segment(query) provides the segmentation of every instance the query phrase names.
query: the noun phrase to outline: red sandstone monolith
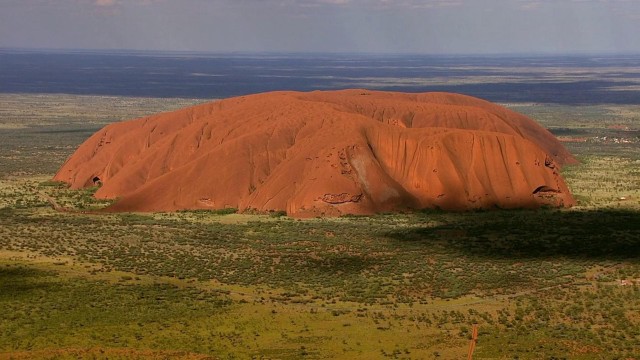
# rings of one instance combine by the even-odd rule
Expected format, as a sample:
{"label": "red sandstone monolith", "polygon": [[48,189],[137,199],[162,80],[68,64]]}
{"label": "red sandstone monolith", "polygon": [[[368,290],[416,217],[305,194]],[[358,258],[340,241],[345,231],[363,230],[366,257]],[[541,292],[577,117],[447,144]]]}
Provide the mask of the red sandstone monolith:
{"label": "red sandstone monolith", "polygon": [[459,210],[487,208],[530,208],[545,205],[565,207],[575,203],[559,172],[560,166],[576,161],[553,135],[529,118],[492,103],[464,95],[441,93],[414,94],[360,90],[308,92],[274,92],[232,98],[107,126],[85,141],[53,178],[69,183],[73,189],[91,186],[98,180],[102,185],[95,195],[99,198],[118,199],[107,211],[169,211],[185,209],[218,209],[230,207],[242,210],[279,211],[298,217],[362,214],[428,208]]}

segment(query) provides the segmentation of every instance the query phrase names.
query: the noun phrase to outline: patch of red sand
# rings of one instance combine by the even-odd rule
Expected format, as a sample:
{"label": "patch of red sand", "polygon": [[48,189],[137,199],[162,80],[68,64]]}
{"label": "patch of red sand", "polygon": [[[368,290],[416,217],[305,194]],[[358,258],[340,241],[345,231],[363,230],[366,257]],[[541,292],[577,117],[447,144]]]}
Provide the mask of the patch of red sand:
{"label": "patch of red sand", "polygon": [[556,138],[561,142],[581,143],[589,141],[588,140],[588,138],[584,137],[574,137],[564,136],[560,136]]}
{"label": "patch of red sand", "polygon": [[170,211],[184,209],[216,209],[227,208],[286,211],[289,215],[299,217],[362,214],[410,209],[433,208],[456,210],[499,207],[508,208],[574,205],[574,200],[558,171],[560,166],[576,161],[555,137],[531,119],[502,107],[473,97],[443,93],[414,94],[360,90],[308,92],[274,92],[232,98],[107,126],[85,141],[53,178],[68,183],[74,188],[90,187],[97,176],[103,185],[96,193],[97,198],[119,198],[109,211]]}

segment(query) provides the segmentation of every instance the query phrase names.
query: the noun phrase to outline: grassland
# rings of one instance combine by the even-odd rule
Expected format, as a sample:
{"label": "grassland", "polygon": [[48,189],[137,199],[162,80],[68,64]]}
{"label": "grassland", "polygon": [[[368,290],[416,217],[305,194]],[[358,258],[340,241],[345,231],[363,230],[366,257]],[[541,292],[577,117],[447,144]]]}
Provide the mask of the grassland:
{"label": "grassland", "polygon": [[[90,197],[92,189],[75,192],[49,180],[53,172],[85,137],[104,123],[114,121],[112,109],[121,109],[116,118],[140,116],[140,109],[152,111],[184,106],[185,100],[127,99],[93,97],[49,96],[41,103],[32,95],[2,95],[2,122],[15,124],[0,129],[0,144],[16,158],[0,164],[0,359],[56,358],[223,359],[380,359],[465,359],[473,324],[479,324],[479,342],[473,359],[640,359],[640,148],[628,142],[600,141],[601,137],[636,139],[640,110],[632,106],[577,107],[531,104],[510,105],[569,137],[585,137],[588,141],[567,143],[582,163],[563,171],[580,205],[570,210],[549,209],[447,213],[433,211],[331,219],[296,220],[278,216],[197,212],[95,215],[82,212],[105,205]],[[12,117],[23,110],[22,101],[33,105],[33,110],[22,118]],[[83,106],[88,122],[74,115]],[[54,211],[51,201],[73,212]]]}

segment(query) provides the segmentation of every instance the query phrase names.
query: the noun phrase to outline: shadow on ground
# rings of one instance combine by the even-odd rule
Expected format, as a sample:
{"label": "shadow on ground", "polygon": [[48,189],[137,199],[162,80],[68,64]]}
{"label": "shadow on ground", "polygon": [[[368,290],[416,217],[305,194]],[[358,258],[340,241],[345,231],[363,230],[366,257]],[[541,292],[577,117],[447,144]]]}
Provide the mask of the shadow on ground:
{"label": "shadow on ground", "polygon": [[555,257],[615,259],[634,259],[640,261],[640,212],[624,210],[573,211],[544,209],[540,210],[505,210],[474,212],[452,217],[442,225],[429,226],[428,221],[439,214],[435,213],[424,213],[425,227],[414,227],[388,232],[383,235],[406,245],[409,243],[415,246],[428,245],[439,245],[458,252],[464,255],[485,258],[532,258]]}
{"label": "shadow on ground", "polygon": [[33,292],[31,291],[46,289],[50,287],[51,283],[46,281],[46,277],[52,274],[49,272],[21,266],[5,265],[0,265],[0,301],[4,298],[13,298],[18,295]]}

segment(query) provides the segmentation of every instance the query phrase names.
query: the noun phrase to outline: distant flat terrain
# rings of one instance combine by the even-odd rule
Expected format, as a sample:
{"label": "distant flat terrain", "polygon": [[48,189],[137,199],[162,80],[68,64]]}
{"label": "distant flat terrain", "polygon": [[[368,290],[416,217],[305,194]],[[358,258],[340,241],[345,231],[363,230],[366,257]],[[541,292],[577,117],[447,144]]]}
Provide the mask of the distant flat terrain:
{"label": "distant flat terrain", "polygon": [[358,88],[412,92],[441,91],[463,93],[496,102],[532,102],[566,104],[640,104],[640,55],[507,56],[356,55],[352,54],[239,54],[133,52],[53,52],[0,49],[0,93],[58,93],[88,95],[113,95],[120,96],[213,99],[276,90],[312,90]]}

